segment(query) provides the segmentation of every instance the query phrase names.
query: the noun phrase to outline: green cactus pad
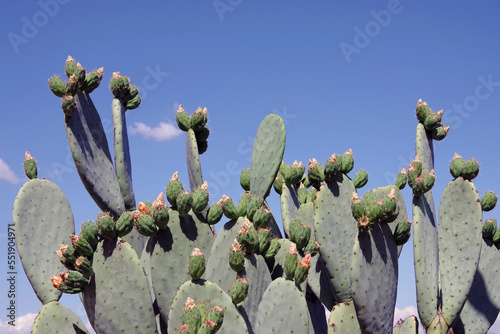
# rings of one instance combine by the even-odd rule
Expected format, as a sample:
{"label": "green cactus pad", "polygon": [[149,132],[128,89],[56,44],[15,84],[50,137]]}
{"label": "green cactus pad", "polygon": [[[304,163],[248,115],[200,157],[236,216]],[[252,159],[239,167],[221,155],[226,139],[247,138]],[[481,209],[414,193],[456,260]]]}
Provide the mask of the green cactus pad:
{"label": "green cactus pad", "polygon": [[259,127],[253,146],[250,171],[250,193],[263,198],[266,197],[274,181],[282,160],[285,147],[285,140],[286,134],[283,120],[277,114],[270,114],[264,119]]}
{"label": "green cactus pad", "polygon": [[269,285],[263,296],[259,306],[256,325],[254,329],[254,333],[264,334],[271,333],[286,333],[309,334],[309,313],[304,293],[298,289],[293,281],[289,281],[283,278],[277,278]]}
{"label": "green cactus pad", "polygon": [[197,215],[191,212],[185,216],[180,218],[176,210],[171,210],[170,215],[169,222],[166,229],[158,231],[156,236],[148,240],[147,249],[150,251],[151,275],[157,303],[161,314],[164,319],[167,319],[170,308],[178,287],[184,282],[191,279],[187,269],[189,256],[194,248],[199,248],[201,252],[205,254],[205,258],[207,262],[207,272],[210,259],[208,255],[214,241],[214,237],[209,225],[199,220]]}
{"label": "green cactus pad", "polygon": [[63,305],[56,301],[51,301],[51,302],[44,304],[34,321],[31,333],[34,334],[68,333],[75,333],[80,334],[89,333],[81,319],[74,313]]}
{"label": "green cactus pad", "polygon": [[438,242],[439,248],[439,268],[442,293],[442,313],[449,327],[458,316],[464,304],[473,281],[476,268],[478,264],[482,237],[482,213],[479,196],[476,189],[472,183],[461,178],[457,178],[449,183],[443,193],[440,206]]}
{"label": "green cactus pad", "polygon": [[[438,294],[438,253],[437,224],[432,191],[429,191],[421,196],[413,197],[413,233],[415,274],[417,283],[416,287],[417,293],[417,302],[419,317],[424,327],[428,327],[436,315],[437,300]],[[433,143],[426,131],[422,123],[418,123],[416,133],[416,151],[420,156],[422,163],[424,173],[430,172],[434,167]]]}
{"label": "green cactus pad", "polygon": [[156,322],[147,278],[135,250],[126,242],[119,238],[116,240],[101,240],[93,257],[93,267],[95,274],[89,285],[83,290],[82,300],[91,324],[97,333],[124,333],[133,328],[134,333],[156,333]]}
{"label": "green cactus pad", "polygon": [[346,333],[355,334],[362,334],[360,327],[357,317],[353,301],[341,303],[335,305],[330,313],[330,317],[328,323],[328,334]]}
{"label": "green cactus pad", "polygon": [[499,270],[498,265],[500,262],[500,253],[491,240],[483,240],[481,249],[481,253],[477,270],[475,274],[474,278],[468,298],[458,318],[453,325],[453,330],[455,334],[468,333],[486,333],[496,320],[500,309],[500,296],[498,288],[498,282]]}
{"label": "green cactus pad", "polygon": [[332,282],[335,295],[339,302],[345,302],[351,300],[350,279],[350,267],[352,256],[352,248],[358,232],[357,223],[352,214],[351,207],[351,199],[352,195],[355,190],[353,183],[346,175],[340,174],[337,179],[322,186],[316,197],[315,206],[314,227],[316,239],[321,246],[320,251],[320,255],[325,262],[329,275],[333,278]]}
{"label": "green cactus pad", "polygon": [[392,232],[386,223],[373,226],[367,233],[360,233],[354,245],[351,272],[352,295],[359,323],[363,333],[391,333],[392,331],[396,301],[398,277],[398,257],[396,244],[392,236]]}
{"label": "green cactus pad", "polygon": [[132,171],[128,135],[125,113],[126,111],[121,100],[115,97],[112,102],[112,112],[114,132],[113,130],[114,138],[114,155],[115,167],[117,178],[123,198],[125,207],[125,210],[135,210],[136,208],[135,198],[132,183]]}
{"label": "green cactus pad", "polygon": [[198,144],[196,138],[195,132],[191,129],[189,129],[186,138],[186,158],[189,180],[190,187],[190,191],[193,192],[197,189],[201,187],[203,183],[203,178],[202,174],[200,158],[200,154],[198,150]]}
{"label": "green cactus pad", "polygon": [[295,219],[300,205],[298,198],[297,189],[295,186],[287,186],[283,188],[281,196],[281,213],[283,222],[283,226],[285,233],[285,235],[289,235],[289,225],[291,220]]}
{"label": "green cactus pad", "polygon": [[393,334],[418,334],[419,324],[418,318],[417,317],[412,315],[412,316],[407,317],[404,321],[402,319],[398,320],[393,330]]}
{"label": "green cactus pad", "polygon": [[206,267],[205,278],[218,284],[228,295],[236,277],[236,272],[230,267],[229,262],[230,250],[245,219],[246,218],[241,217],[236,220],[230,220],[222,226],[214,241]]}
{"label": "green cactus pad", "polygon": [[94,106],[90,97],[87,93],[78,92],[75,98],[77,107],[75,113],[70,117],[65,118],[67,135],[70,147],[76,167],[81,179],[87,190],[102,211],[108,211],[117,217],[126,209],[111,157],[105,133],[99,116]]}
{"label": "green cactus pad", "polygon": [[73,215],[67,198],[58,186],[48,180],[40,179],[33,179],[24,184],[19,191],[15,200],[12,217],[15,231],[17,249],[25,272],[39,300],[44,304],[59,300],[61,292],[54,288],[50,281],[50,276],[66,270],[55,253],[59,244],[71,244],[69,235],[75,233]]}
{"label": "green cactus pad", "polygon": [[205,303],[205,308],[209,309],[215,306],[223,307],[224,316],[222,325],[217,332],[218,334],[248,333],[247,325],[232,302],[230,296],[226,293],[215,283],[205,280],[200,280],[196,281],[187,281],[179,286],[174,297],[173,302],[166,319],[168,319],[168,333],[176,333],[176,329],[182,325],[181,319],[185,303],[188,297],[195,299],[196,303]]}

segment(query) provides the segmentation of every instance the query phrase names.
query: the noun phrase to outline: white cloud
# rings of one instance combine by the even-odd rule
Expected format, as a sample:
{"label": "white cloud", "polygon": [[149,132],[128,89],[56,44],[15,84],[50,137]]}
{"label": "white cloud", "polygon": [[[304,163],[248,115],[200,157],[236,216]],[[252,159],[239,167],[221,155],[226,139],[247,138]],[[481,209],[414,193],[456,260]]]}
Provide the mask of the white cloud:
{"label": "white cloud", "polygon": [[16,184],[20,182],[20,179],[15,175],[7,164],[1,159],[0,160],[0,180],[5,180],[13,184]]}
{"label": "white cloud", "polygon": [[130,127],[129,130],[131,134],[138,134],[142,135],[146,139],[152,138],[158,141],[166,141],[180,135],[182,131],[171,124],[162,122],[157,126],[153,128],[144,124],[140,122],[136,122],[133,127]]}
{"label": "white cloud", "polygon": [[22,316],[16,317],[15,322],[14,321],[15,326],[9,324],[8,321],[0,321],[0,332],[4,334],[27,334],[31,332],[32,327],[35,317],[38,315],[34,313],[29,313]]}

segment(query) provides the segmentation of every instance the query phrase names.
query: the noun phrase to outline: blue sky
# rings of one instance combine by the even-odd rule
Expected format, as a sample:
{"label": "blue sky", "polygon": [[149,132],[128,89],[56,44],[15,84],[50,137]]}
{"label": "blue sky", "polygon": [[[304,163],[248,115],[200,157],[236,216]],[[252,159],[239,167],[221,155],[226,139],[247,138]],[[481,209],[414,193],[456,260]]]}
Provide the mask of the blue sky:
{"label": "blue sky", "polygon": [[[154,200],[177,169],[182,182],[188,184],[185,163],[185,135],[175,130],[175,112],[180,103],[190,114],[198,107],[207,107],[211,132],[208,150],[202,157],[203,172],[214,202],[226,194],[236,199],[240,197],[239,171],[249,166],[253,138],[262,119],[272,111],[284,117],[288,137],[284,160],[288,163],[316,158],[322,163],[333,153],[343,153],[352,147],[355,163],[354,172],[364,168],[370,175],[369,183],[362,191],[391,183],[396,174],[413,159],[416,121],[414,109],[419,98],[425,99],[434,110],[444,109],[443,123],[452,126],[448,137],[435,145],[437,178],[433,194],[437,202],[450,177],[447,166],[456,151],[465,158],[475,157],[481,164],[481,171],[475,183],[480,195],[491,189],[497,193],[500,187],[497,175],[500,110],[500,3],[491,1],[374,1],[345,2],[337,1],[252,1],[246,0],[178,1],[117,2],[41,0],[4,3],[0,21],[1,75],[0,90],[4,111],[0,114],[0,182],[1,254],[6,251],[6,225],[10,222],[13,202],[19,188],[26,180],[22,167],[25,151],[29,150],[38,162],[39,176],[52,180],[65,192],[73,209],[77,231],[82,222],[95,218],[99,210],[81,184],[69,152],[59,100],[48,90],[47,79],[55,74],[64,75],[64,60],[69,54],[89,70],[104,66],[104,82],[92,95],[110,139],[112,135],[110,107],[112,96],[107,87],[112,72],[119,71],[141,88],[143,102],[139,108],[128,112],[135,192],[137,201]],[[401,310],[416,303],[412,251],[409,243],[400,258],[400,281],[397,307]],[[38,312],[40,306],[18,263],[17,316]],[[76,298],[66,296],[61,300],[83,318],[84,313]],[[279,199],[274,193],[270,201],[274,214],[279,217]],[[411,191],[405,188],[404,193],[410,216]],[[486,214],[484,218],[497,218],[498,209]],[[6,293],[1,292],[0,304],[7,305]],[[7,291],[6,282],[1,279],[0,290]],[[13,331],[2,323],[1,332]],[[5,313],[0,311],[0,321],[6,321]]]}

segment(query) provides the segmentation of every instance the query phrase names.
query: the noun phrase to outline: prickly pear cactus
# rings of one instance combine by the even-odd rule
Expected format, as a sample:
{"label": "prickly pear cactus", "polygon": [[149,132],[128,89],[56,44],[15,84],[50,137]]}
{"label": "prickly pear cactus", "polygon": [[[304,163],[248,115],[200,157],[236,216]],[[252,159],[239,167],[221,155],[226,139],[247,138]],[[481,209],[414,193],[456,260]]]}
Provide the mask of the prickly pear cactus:
{"label": "prickly pear cactus", "polygon": [[[354,168],[353,151],[332,155],[323,163],[311,157],[307,171],[303,163],[296,161],[288,166],[283,160],[286,134],[283,120],[276,114],[268,115],[259,126],[253,147],[250,168],[242,170],[239,181],[244,191],[238,202],[225,195],[220,199],[210,198],[210,186],[203,178],[200,156],[208,149],[207,108],[199,108],[190,115],[180,105],[175,119],[179,128],[186,133],[186,158],[189,187],[184,188],[176,171],[165,187],[166,202],[162,193],[152,202],[136,202],[132,180],[132,168],[126,122],[126,111],[137,108],[141,102],[140,93],[127,77],[115,71],[110,81],[114,135],[113,152],[109,148],[99,114],[89,94],[100,85],[104,73],[103,68],[88,72],[70,56],[65,65],[66,83],[57,75],[48,80],[50,89],[61,101],[70,149],[82,182],[101,210],[96,220],[83,222],[80,233],[76,235],[70,205],[61,190],[50,181],[38,178],[37,162],[26,152],[24,168],[29,181],[22,186],[14,203],[13,217],[19,254],[29,280],[43,305],[33,325],[33,333],[87,332],[79,318],[58,302],[63,293],[79,293],[91,324],[97,333],[322,333],[416,333],[419,325],[414,315],[393,326],[398,282],[398,257],[405,242],[413,235],[418,313],[428,333],[445,333],[451,328],[458,333],[487,331],[498,315],[500,304],[497,299],[496,270],[500,233],[495,220],[482,221],[482,212],[495,208],[497,197],[491,190],[480,199],[472,180],[479,174],[479,162],[456,155],[449,166],[452,177],[441,198],[438,224],[432,192],[435,181],[433,141],[443,140],[450,129],[442,123],[443,111],[433,112],[425,102],[419,101],[415,110],[418,121],[415,160],[398,174],[395,184],[366,191],[362,197],[357,191],[368,183],[368,172],[361,168],[353,177],[348,175]],[[267,202],[272,186],[280,197],[282,227],[278,223]],[[408,219],[402,191],[407,183],[413,194],[413,222]],[[213,226],[223,219],[227,218],[217,235]],[[331,313],[328,320],[325,315],[325,307]]]}

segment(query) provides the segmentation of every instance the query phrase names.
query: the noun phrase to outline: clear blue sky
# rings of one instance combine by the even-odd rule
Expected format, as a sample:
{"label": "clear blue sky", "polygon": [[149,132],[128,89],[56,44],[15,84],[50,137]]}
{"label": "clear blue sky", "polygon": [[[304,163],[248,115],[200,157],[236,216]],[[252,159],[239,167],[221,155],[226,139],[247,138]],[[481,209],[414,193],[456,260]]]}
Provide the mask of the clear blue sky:
{"label": "clear blue sky", "polygon": [[[202,156],[203,173],[215,202],[225,193],[237,200],[242,192],[238,179],[240,170],[249,166],[251,144],[261,120],[272,111],[285,118],[287,141],[284,160],[288,163],[316,158],[322,163],[333,153],[343,153],[351,147],[355,158],[354,172],[362,168],[368,171],[371,179],[364,190],[393,183],[393,177],[414,158],[415,126],[414,108],[419,98],[425,99],[434,110],[444,109],[444,122],[452,128],[446,140],[436,143],[436,184],[433,195],[438,200],[449,179],[448,163],[456,151],[465,158],[475,157],[481,164],[481,172],[475,183],[481,196],[488,190],[499,191],[498,166],[500,95],[500,3],[491,1],[360,1],[356,2],[332,1],[251,1],[247,0],[118,2],[54,0],[5,2],[0,15],[1,80],[0,93],[3,107],[0,116],[0,217],[3,226],[0,232],[0,255],[6,252],[6,225],[10,222],[13,202],[19,188],[26,180],[22,167],[25,151],[29,150],[38,162],[39,175],[57,183],[66,194],[73,209],[77,231],[83,221],[95,218],[99,210],[81,184],[69,152],[59,100],[48,90],[47,79],[55,74],[64,75],[64,60],[69,54],[89,70],[104,66],[103,84],[91,95],[107,129],[108,141],[112,138],[110,107],[112,96],[107,86],[112,72],[119,71],[142,88],[143,102],[139,108],[128,112],[128,126],[136,133],[130,136],[133,165],[134,190],[138,201],[154,200],[176,170],[187,185],[185,161],[185,135],[172,130],[178,103],[190,113],[200,106],[208,108],[211,132],[208,151]],[[412,246],[408,243],[400,259],[400,282],[397,307],[401,309],[415,304]],[[18,261],[18,317],[28,313],[37,313],[41,306],[27,282]],[[65,297],[61,300],[83,318],[84,313],[76,298]],[[7,305],[5,279],[0,279],[0,309]],[[271,205],[276,216],[280,216],[278,196],[273,194]],[[411,216],[411,192],[405,188],[406,203]],[[498,209],[484,216],[495,218]],[[0,321],[6,321],[5,312],[0,312]],[[12,330],[0,324],[2,331]]]}

